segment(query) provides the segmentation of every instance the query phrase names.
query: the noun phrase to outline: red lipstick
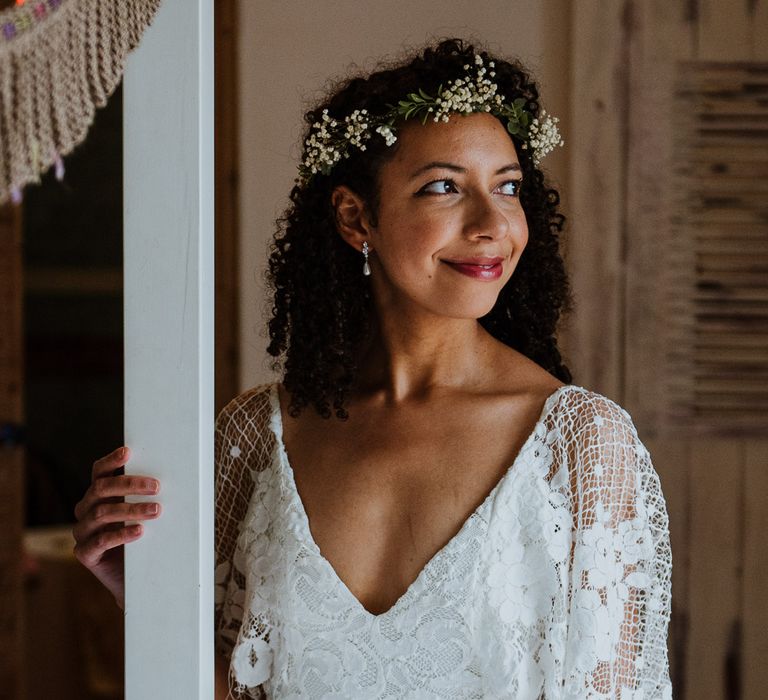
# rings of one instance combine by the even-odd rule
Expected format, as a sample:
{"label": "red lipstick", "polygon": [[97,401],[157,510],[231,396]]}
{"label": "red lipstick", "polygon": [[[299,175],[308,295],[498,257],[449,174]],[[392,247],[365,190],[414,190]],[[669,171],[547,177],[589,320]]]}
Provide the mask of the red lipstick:
{"label": "red lipstick", "polygon": [[455,270],[474,279],[487,280],[496,280],[502,275],[503,271],[502,262],[504,258],[498,257],[471,257],[454,260],[442,260]]}

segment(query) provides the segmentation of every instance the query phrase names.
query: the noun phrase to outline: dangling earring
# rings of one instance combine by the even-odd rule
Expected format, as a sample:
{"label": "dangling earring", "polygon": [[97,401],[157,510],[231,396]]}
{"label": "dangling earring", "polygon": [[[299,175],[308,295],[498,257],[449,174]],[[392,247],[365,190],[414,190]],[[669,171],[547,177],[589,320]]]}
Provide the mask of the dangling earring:
{"label": "dangling earring", "polygon": [[369,247],[367,241],[363,243],[363,247],[362,251],[365,258],[363,268],[363,276],[370,276],[371,272],[370,266],[368,260],[369,251]]}

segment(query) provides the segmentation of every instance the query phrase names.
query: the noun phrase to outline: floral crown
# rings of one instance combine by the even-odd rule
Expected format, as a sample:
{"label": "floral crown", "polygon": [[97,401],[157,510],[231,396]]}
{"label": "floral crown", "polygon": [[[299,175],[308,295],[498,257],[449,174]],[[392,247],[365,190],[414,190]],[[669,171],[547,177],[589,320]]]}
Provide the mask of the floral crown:
{"label": "floral crown", "polygon": [[[435,99],[419,88],[418,93],[410,93],[407,100],[400,100],[397,106],[388,104],[389,111],[379,116],[370,115],[366,109],[355,110],[341,121],[330,117],[327,108],[323,110],[321,122],[315,122],[305,142],[305,156],[299,168],[299,176],[294,182],[305,187],[316,173],[329,174],[333,166],[344,157],[350,157],[350,145],[366,151],[366,143],[376,132],[384,138],[388,147],[397,140],[394,125],[397,118],[407,119],[413,116],[423,115],[422,124],[433,114],[433,121],[447,122],[451,113],[487,112],[506,119],[508,133],[523,139],[522,149],[531,148],[534,165],[538,165],[541,159],[555,147],[564,145],[557,128],[558,118],[549,116],[543,109],[540,118],[531,118],[531,114],[524,109],[526,98],[517,98],[509,105],[498,92],[498,85],[485,77],[486,71],[482,57],[475,53],[474,66],[464,65],[466,76],[449,82],[445,89],[438,87],[438,95]],[[489,61],[489,77],[495,77],[494,62]]]}

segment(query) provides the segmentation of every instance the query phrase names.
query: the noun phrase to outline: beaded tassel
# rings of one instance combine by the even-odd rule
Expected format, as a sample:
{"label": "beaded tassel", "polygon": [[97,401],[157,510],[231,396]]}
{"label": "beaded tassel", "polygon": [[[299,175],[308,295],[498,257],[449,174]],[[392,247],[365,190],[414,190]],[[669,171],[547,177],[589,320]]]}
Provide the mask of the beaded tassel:
{"label": "beaded tassel", "polygon": [[58,181],[62,181],[64,177],[65,170],[63,161],[60,155],[56,154],[54,159],[55,167],[55,176]]}

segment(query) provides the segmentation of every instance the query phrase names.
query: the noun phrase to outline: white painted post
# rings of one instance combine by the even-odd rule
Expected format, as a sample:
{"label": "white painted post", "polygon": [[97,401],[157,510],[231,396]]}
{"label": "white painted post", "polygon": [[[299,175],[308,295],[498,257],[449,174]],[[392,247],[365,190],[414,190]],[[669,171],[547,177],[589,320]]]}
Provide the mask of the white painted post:
{"label": "white painted post", "polygon": [[125,471],[156,476],[162,485],[159,497],[128,500],[159,500],[164,508],[160,519],[145,522],[143,538],[125,547],[126,597],[126,700],[210,700],[213,696],[213,383],[214,379],[213,94],[213,0],[164,0],[138,48],[130,55],[124,79],[124,141],[125,441],[134,454]]}

